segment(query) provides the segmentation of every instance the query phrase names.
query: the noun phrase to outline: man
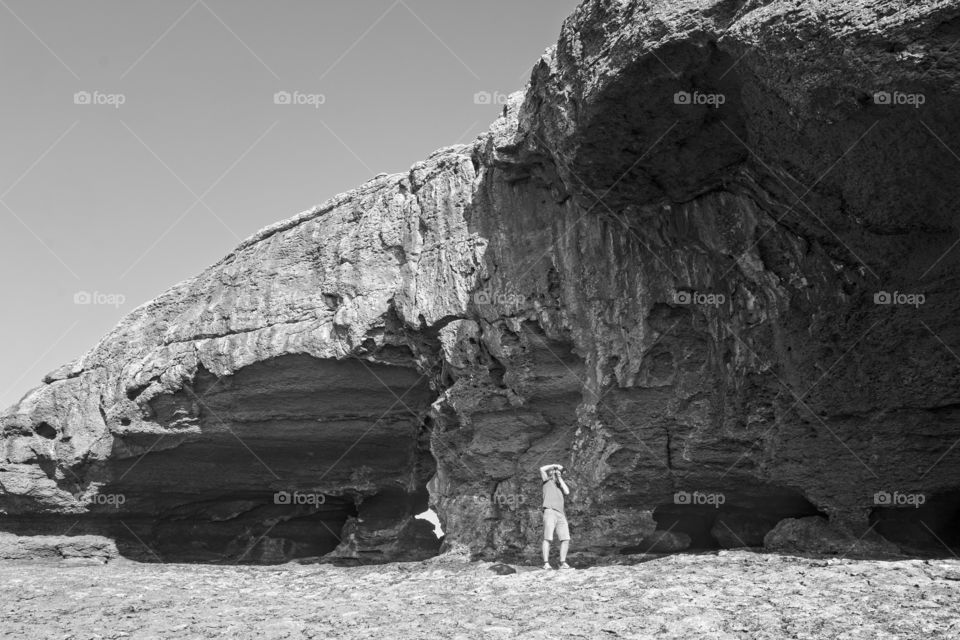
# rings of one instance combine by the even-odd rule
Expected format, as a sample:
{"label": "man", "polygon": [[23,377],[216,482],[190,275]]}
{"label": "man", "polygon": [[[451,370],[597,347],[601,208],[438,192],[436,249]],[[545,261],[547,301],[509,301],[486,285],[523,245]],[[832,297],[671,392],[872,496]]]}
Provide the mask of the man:
{"label": "man", "polygon": [[569,489],[562,477],[563,466],[555,463],[541,466],[540,473],[543,489],[543,508],[544,538],[542,544],[543,569],[551,569],[549,559],[550,546],[555,534],[560,539],[560,569],[571,569],[566,560],[570,538],[568,525],[564,511],[564,496],[569,494]]}

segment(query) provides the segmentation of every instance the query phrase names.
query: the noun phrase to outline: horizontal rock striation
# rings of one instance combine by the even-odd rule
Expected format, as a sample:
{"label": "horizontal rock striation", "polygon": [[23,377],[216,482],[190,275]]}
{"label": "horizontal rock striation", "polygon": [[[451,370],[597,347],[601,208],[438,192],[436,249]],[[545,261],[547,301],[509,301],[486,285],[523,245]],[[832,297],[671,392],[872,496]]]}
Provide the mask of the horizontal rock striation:
{"label": "horizontal rock striation", "polygon": [[438,549],[427,524],[412,517],[431,503],[442,521],[447,550],[462,545],[487,558],[534,555],[540,537],[538,465],[559,461],[567,467],[573,492],[568,508],[575,549],[594,554],[632,553],[660,540],[672,549],[761,546],[766,538],[786,549],[864,549],[890,549],[875,536],[909,553],[947,553],[959,544],[960,353],[957,222],[960,127],[957,123],[960,3],[699,1],[588,0],[566,21],[559,42],[535,64],[527,90],[511,97],[501,117],[475,143],[442,149],[404,174],[387,175],[255,235],[218,263],[134,311],[85,356],[57,370],[0,417],[5,449],[0,471],[0,530],[48,534],[76,519],[79,533],[112,533],[122,553],[145,557],[268,562],[306,556],[372,561],[426,557]]}

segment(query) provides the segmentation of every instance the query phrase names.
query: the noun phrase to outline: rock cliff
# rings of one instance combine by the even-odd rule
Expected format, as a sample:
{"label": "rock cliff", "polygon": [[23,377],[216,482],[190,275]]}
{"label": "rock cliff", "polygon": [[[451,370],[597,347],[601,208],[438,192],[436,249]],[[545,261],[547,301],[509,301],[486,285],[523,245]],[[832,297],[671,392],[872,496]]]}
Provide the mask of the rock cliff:
{"label": "rock cliff", "polygon": [[432,504],[444,525],[446,549],[457,543],[487,557],[529,557],[540,544],[538,465],[562,462],[574,489],[568,509],[576,550],[605,554],[690,544],[695,548],[759,546],[776,526],[780,548],[815,547],[817,538],[913,553],[945,553],[960,543],[960,347],[956,202],[959,196],[960,2],[695,0],[586,0],[565,23],[559,41],[536,63],[525,91],[514,94],[490,130],[471,144],[442,149],[404,173],[384,176],[253,236],[216,264],[132,312],[83,357],[53,372],[0,417],[4,445],[0,476],[0,530],[23,534],[110,533],[125,556],[263,562],[318,555],[363,561],[425,557],[438,551],[427,524],[412,517]]}

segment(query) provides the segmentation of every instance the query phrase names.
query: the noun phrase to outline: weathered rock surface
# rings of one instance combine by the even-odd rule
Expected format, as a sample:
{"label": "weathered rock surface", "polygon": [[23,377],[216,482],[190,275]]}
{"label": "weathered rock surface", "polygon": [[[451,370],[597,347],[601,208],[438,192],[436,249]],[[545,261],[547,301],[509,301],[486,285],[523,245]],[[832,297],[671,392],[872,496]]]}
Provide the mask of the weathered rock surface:
{"label": "weathered rock surface", "polygon": [[517,573],[517,570],[511,566],[507,564],[502,563],[498,563],[488,567],[492,572],[498,575],[509,575]]}
{"label": "weathered rock surface", "polygon": [[8,533],[0,533],[0,559],[9,560],[61,560],[88,561],[104,563],[120,557],[114,541],[101,536],[82,535],[78,536],[20,536]]}
{"label": "weathered rock surface", "polygon": [[834,529],[825,518],[817,516],[802,518],[789,518],[782,521],[764,537],[764,546],[770,551],[863,556],[890,556],[899,554],[898,547],[873,532],[869,532],[860,538],[848,533]]}
{"label": "weathered rock surface", "polygon": [[501,118],[473,144],[442,149],[404,174],[388,175],[260,232],[204,272],[135,310],[83,357],[55,371],[0,417],[5,450],[0,470],[0,529],[24,534],[62,530],[63,515],[79,521],[77,532],[110,533],[125,556],[266,561],[328,553],[365,561],[423,557],[436,549],[411,517],[431,503],[440,515],[448,547],[457,543],[488,557],[535,556],[540,532],[538,465],[562,461],[575,488],[567,509],[577,549],[613,554],[665,529],[686,535],[694,548],[735,545],[720,529],[749,534],[753,545],[782,519],[827,516],[832,530],[857,537],[871,530],[916,553],[946,553],[960,544],[960,357],[957,230],[960,48],[960,1],[907,4],[892,0],[820,2],[588,0],[566,21],[558,44],[536,63],[527,90],[512,97]]}
{"label": "weathered rock surface", "polygon": [[690,547],[692,541],[690,536],[682,532],[676,532],[668,530],[656,530],[641,541],[636,547],[629,547],[622,552],[629,554],[634,553],[672,553],[685,550]]}
{"label": "weathered rock surface", "polygon": [[491,563],[462,564],[400,563],[346,569],[327,565],[265,567],[116,563],[91,567],[67,567],[41,563],[0,563],[0,632],[11,638],[118,638],[275,640],[392,638],[396,640],[506,638],[537,640],[611,638],[638,640],[688,640],[692,638],[766,639],[924,640],[956,637],[960,631],[960,585],[955,581],[960,564],[957,559],[896,561],[804,558],[766,554],[721,551],[716,554],[678,554],[629,566],[605,566],[573,571],[540,570],[523,567],[508,576],[490,572]]}

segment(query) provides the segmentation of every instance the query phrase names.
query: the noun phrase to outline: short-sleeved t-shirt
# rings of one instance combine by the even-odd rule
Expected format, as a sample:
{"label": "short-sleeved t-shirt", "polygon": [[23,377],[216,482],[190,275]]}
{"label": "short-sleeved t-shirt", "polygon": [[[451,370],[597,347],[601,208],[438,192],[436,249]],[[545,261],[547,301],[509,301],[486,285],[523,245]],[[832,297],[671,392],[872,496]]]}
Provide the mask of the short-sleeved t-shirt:
{"label": "short-sleeved t-shirt", "polygon": [[553,509],[564,515],[564,495],[557,482],[554,479],[550,478],[543,483],[543,507]]}

